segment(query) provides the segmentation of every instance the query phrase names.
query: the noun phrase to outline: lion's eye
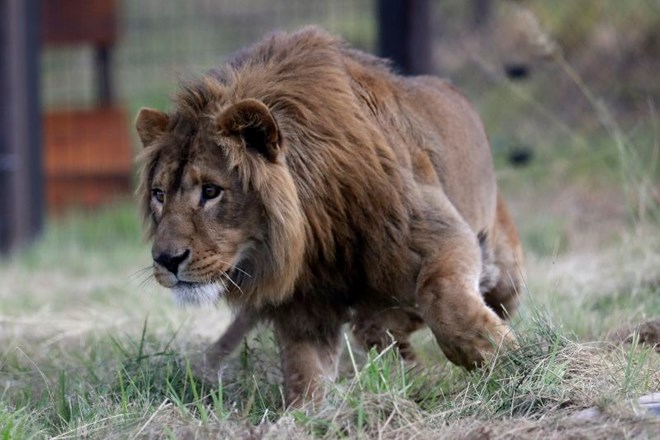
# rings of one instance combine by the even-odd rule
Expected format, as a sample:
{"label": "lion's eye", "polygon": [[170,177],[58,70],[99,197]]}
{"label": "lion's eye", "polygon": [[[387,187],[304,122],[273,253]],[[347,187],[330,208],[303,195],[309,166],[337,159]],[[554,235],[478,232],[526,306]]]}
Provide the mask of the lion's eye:
{"label": "lion's eye", "polygon": [[222,189],[219,186],[211,184],[204,184],[202,187],[202,200],[205,201],[213,199],[217,197],[222,193]]}
{"label": "lion's eye", "polygon": [[152,190],[152,197],[155,198],[158,203],[164,203],[165,195],[163,191],[159,189],[155,188],[153,189]]}

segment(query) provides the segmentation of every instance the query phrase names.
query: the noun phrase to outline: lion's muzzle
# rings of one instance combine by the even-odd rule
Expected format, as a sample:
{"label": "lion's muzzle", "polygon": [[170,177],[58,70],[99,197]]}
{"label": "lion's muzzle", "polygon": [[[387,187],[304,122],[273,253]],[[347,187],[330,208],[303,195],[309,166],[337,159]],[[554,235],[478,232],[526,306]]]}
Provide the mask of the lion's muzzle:
{"label": "lion's muzzle", "polygon": [[178,269],[181,264],[190,256],[190,251],[186,249],[185,251],[177,255],[173,255],[167,252],[163,252],[154,257],[154,261],[162,266],[172,273],[172,274],[177,275]]}
{"label": "lion's muzzle", "polygon": [[[155,247],[152,250],[154,275],[159,284],[170,289],[176,302],[183,305],[213,305],[224,295],[227,289],[221,275],[217,277],[198,277],[198,270],[192,267],[196,261],[190,249],[179,251],[162,250]],[[225,272],[219,272],[225,276],[230,277]]]}
{"label": "lion's muzzle", "polygon": [[158,250],[155,246],[152,248],[153,266],[154,275],[159,284],[165,287],[172,288],[181,281],[190,281],[188,280],[182,280],[182,276],[191,260],[191,253],[189,249],[174,252],[167,250]]}

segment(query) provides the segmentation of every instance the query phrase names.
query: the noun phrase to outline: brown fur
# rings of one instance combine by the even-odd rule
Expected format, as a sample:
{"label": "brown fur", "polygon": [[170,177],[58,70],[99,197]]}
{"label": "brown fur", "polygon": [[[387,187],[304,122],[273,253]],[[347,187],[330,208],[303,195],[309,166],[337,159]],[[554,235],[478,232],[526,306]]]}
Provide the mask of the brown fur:
{"label": "brown fur", "polygon": [[[139,193],[151,236],[156,279],[186,301],[197,302],[216,291],[247,317],[242,328],[249,328],[258,319],[272,320],[281,351],[286,401],[291,405],[315,394],[321,379],[335,377],[341,324],[352,318],[359,340],[381,347],[387,329],[399,340],[399,348],[406,356],[408,334],[423,323],[429,326],[449,360],[470,369],[493,353],[495,344],[514,339],[500,317],[515,310],[520,288],[521,253],[515,228],[497,191],[489,147],[481,122],[466,100],[450,84],[432,77],[403,78],[393,74],[382,60],[350,49],[320,29],[310,27],[292,34],[275,34],[242,53],[221,68],[182,89],[170,115],[143,109],[135,122],[144,145]],[[221,196],[205,200],[204,185],[223,188]],[[229,338],[215,345],[221,353],[235,345]],[[167,267],[176,259],[175,273]]]}

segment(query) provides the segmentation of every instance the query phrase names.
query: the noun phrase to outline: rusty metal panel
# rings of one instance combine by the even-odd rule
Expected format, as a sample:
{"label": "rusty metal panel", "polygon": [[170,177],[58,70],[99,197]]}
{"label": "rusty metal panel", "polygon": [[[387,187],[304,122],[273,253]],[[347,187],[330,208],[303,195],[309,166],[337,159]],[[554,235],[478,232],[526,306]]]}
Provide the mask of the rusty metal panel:
{"label": "rusty metal panel", "polygon": [[42,12],[41,16],[42,36],[44,43],[48,45],[91,43],[95,45],[106,46],[112,45],[117,37],[116,0],[42,0]]}

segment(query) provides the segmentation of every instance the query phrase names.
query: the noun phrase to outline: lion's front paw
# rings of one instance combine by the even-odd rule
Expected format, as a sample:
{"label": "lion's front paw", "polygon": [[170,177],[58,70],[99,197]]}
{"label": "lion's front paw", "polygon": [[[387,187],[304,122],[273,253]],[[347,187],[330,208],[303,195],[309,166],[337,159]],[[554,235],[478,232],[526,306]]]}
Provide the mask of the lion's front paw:
{"label": "lion's front paw", "polygon": [[474,330],[457,338],[453,341],[440,343],[442,350],[450,361],[455,364],[470,370],[492,360],[501,350],[509,350],[515,348],[517,343],[514,333],[508,326],[498,319],[495,318],[479,330]]}
{"label": "lion's front paw", "polygon": [[225,356],[220,356],[212,350],[207,349],[203,352],[197,354],[190,357],[190,367],[192,372],[195,377],[211,384],[217,384],[220,379],[225,368]]}

